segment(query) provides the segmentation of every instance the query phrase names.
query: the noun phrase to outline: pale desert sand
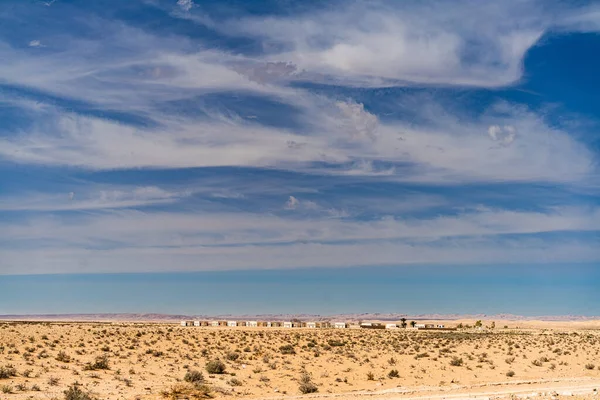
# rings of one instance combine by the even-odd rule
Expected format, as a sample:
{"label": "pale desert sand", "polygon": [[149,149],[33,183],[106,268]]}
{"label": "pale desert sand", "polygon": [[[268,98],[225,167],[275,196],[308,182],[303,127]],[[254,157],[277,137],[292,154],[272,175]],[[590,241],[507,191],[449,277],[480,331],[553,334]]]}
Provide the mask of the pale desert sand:
{"label": "pale desert sand", "polygon": [[[49,322],[21,323],[0,322],[0,399],[63,399],[65,390],[77,381],[81,389],[99,399],[160,399],[173,394],[173,388],[179,388],[189,398],[206,393],[217,398],[371,398],[392,399],[396,398],[435,399],[534,397],[548,398],[569,396],[595,399],[600,385],[600,322],[496,321],[494,330],[442,332],[403,330],[242,328],[182,327],[172,323],[53,323]],[[226,365],[225,374],[211,374],[206,371],[206,362],[219,359]],[[204,385],[187,383],[183,380],[187,371],[200,371],[205,381]],[[303,374],[315,386],[317,393],[301,394],[299,388]],[[94,368],[94,362],[105,355],[109,369]],[[444,321],[445,325],[471,324],[475,321]],[[2,370],[12,372],[2,379]],[[484,327],[492,323],[484,320]]]}

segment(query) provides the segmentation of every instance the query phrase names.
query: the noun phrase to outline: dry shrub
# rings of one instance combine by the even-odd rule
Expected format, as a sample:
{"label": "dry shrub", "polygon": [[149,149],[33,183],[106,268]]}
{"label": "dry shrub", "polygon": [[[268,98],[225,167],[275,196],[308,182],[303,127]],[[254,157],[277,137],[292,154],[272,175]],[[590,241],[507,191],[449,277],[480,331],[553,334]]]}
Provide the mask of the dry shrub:
{"label": "dry shrub", "polygon": [[88,393],[83,391],[78,383],[74,383],[74,384],[70,386],[67,390],[64,391],[64,400],[94,400],[94,398]]}
{"label": "dry shrub", "polygon": [[281,354],[290,355],[296,354],[294,347],[290,344],[288,344],[280,347],[279,349],[281,353]]}
{"label": "dry shrub", "polygon": [[0,379],[6,379],[17,376],[17,372],[15,368],[11,365],[10,364],[4,367],[0,367]]}
{"label": "dry shrub", "polygon": [[110,369],[109,365],[108,356],[106,355],[102,355],[97,357],[93,363],[88,363],[84,366],[84,370],[108,370]]}
{"label": "dry shrub", "polygon": [[209,374],[222,374],[226,371],[226,366],[222,361],[218,360],[212,360],[207,363],[205,368]]}
{"label": "dry shrub", "polygon": [[305,373],[301,375],[299,389],[302,394],[306,394],[313,393],[317,392],[318,390],[317,386],[313,383],[310,376],[306,373]]}
{"label": "dry shrub", "polygon": [[450,364],[452,366],[462,366],[463,364],[463,359],[455,356],[451,359]]}
{"label": "dry shrub", "polygon": [[203,399],[212,398],[210,386],[202,384],[200,385],[191,384],[187,383],[188,384],[177,384],[172,386],[170,390],[161,392],[161,395],[165,398],[173,400]]}
{"label": "dry shrub", "polygon": [[68,363],[71,361],[71,357],[66,353],[64,351],[60,351],[55,359],[60,362]]}
{"label": "dry shrub", "polygon": [[185,382],[197,384],[199,383],[203,383],[205,379],[202,373],[198,371],[194,370],[190,370],[185,374],[184,379]]}

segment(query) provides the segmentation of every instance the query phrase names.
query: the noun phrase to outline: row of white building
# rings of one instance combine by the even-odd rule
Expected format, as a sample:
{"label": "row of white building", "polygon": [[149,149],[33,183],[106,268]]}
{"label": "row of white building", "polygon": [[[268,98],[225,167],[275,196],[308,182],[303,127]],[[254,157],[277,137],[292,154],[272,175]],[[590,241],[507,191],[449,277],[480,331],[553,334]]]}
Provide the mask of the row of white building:
{"label": "row of white building", "polygon": [[[352,322],[341,322],[319,321],[314,322],[294,321],[249,321],[227,320],[214,320],[210,321],[194,320],[183,320],[179,324],[184,327],[192,326],[199,327],[270,327],[293,328],[326,328],[345,329],[349,328],[360,329],[397,329],[405,327],[401,324],[393,323],[386,323],[364,322],[360,323]],[[441,324],[415,324],[413,329],[450,329]]]}

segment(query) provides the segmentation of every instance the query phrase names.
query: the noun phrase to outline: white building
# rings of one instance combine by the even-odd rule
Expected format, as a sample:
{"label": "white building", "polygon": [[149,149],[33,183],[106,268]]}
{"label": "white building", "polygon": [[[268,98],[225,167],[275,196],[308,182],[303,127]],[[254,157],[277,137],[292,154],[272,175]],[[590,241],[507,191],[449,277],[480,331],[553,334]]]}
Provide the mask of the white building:
{"label": "white building", "polygon": [[307,328],[316,328],[316,322],[307,322],[306,325]]}
{"label": "white building", "polygon": [[227,321],[227,326],[230,327],[235,327],[237,326],[237,322],[235,321]]}
{"label": "white building", "polygon": [[256,327],[258,326],[258,322],[256,321],[247,321],[246,324],[247,327]]}
{"label": "white building", "polygon": [[346,328],[346,323],[344,322],[335,322],[334,324],[334,328],[338,329],[342,329]]}
{"label": "white building", "polygon": [[283,322],[283,327],[286,328],[292,328],[293,324],[292,326],[292,322],[285,321],[287,322]]}
{"label": "white building", "polygon": [[267,322],[266,323],[267,328],[268,327],[272,327],[272,323],[269,321]]}
{"label": "white building", "polygon": [[442,329],[446,328],[445,327],[445,325],[439,324],[438,323],[437,328]]}
{"label": "white building", "polygon": [[385,325],[385,329],[396,329],[399,327],[395,324],[392,323],[388,323]]}
{"label": "white building", "polygon": [[199,327],[201,326],[201,322],[199,321],[194,321],[193,324],[195,327]]}
{"label": "white building", "polygon": [[218,321],[210,321],[210,323],[209,323],[211,327],[218,327],[219,325]]}
{"label": "white building", "polygon": [[182,321],[181,320],[180,325],[184,327],[187,326],[187,322],[186,321]]}
{"label": "white building", "polygon": [[424,328],[427,326],[424,324],[415,324],[414,327],[417,328]]}

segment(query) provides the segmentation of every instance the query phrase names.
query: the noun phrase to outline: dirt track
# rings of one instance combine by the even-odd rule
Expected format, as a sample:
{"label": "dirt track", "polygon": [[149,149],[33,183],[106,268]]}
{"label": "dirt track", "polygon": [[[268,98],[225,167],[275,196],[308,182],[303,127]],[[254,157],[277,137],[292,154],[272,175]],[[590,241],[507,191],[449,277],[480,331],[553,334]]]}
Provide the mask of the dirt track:
{"label": "dirt track", "polygon": [[[504,382],[470,386],[456,386],[442,390],[437,387],[407,388],[399,388],[376,391],[363,391],[351,393],[317,394],[309,396],[287,396],[283,399],[298,399],[302,398],[321,399],[356,399],[365,398],[381,400],[393,400],[397,399],[408,400],[441,400],[445,399],[460,400],[484,400],[510,398],[542,398],[547,399],[563,397],[592,398],[597,398],[600,391],[600,380],[596,379],[583,378],[579,379],[565,379],[512,382],[508,384]],[[283,397],[265,397],[264,400],[281,400]]]}

